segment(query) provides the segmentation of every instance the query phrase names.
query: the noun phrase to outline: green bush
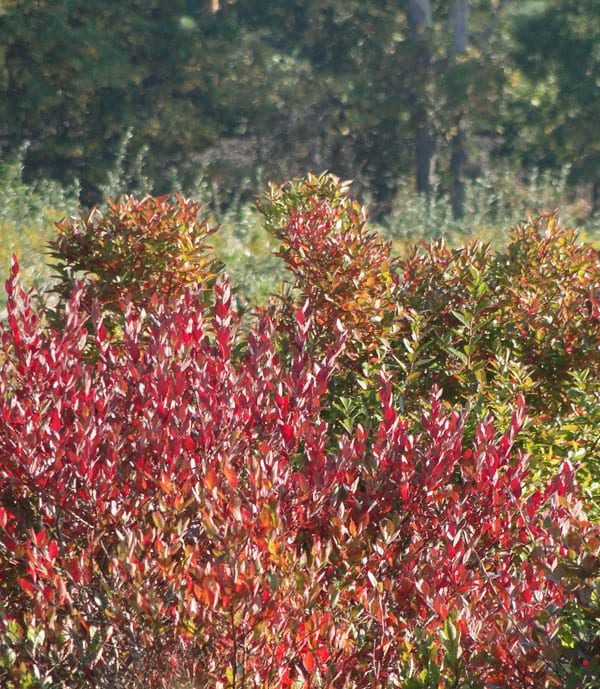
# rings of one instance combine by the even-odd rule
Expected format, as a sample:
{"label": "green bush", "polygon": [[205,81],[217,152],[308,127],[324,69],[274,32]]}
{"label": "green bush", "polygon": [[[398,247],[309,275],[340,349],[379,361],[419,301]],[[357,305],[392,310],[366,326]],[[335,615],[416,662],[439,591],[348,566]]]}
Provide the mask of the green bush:
{"label": "green bush", "polygon": [[[13,254],[19,255],[21,262],[21,274],[24,285],[36,287],[38,291],[44,291],[52,281],[52,271],[48,263],[47,244],[55,234],[54,223],[66,215],[75,211],[78,205],[78,189],[76,185],[70,188],[63,188],[59,184],[42,180],[33,184],[27,184],[23,179],[22,156],[6,162],[0,167],[0,265],[5,273],[10,267],[10,261]],[[3,290],[0,303],[6,301]]]}

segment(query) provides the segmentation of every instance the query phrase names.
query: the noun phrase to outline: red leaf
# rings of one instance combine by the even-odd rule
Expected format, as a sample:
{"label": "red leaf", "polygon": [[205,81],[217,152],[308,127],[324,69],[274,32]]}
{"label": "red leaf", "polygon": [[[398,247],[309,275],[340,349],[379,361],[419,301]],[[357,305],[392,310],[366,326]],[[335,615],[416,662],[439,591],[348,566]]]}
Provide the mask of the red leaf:
{"label": "red leaf", "polygon": [[49,538],[48,534],[46,530],[40,530],[35,536],[35,541],[37,546],[41,548],[45,546],[49,542]]}
{"label": "red leaf", "polygon": [[323,646],[318,649],[317,654],[319,658],[319,660],[323,663],[327,662],[329,660],[330,656],[329,650],[325,647]]}
{"label": "red leaf", "polygon": [[290,442],[294,437],[294,430],[290,423],[284,423],[281,428],[283,437],[286,443]]}
{"label": "red leaf", "polygon": [[50,559],[53,560],[55,559],[58,553],[59,549],[58,543],[56,541],[52,541],[49,543],[48,550],[48,554]]}
{"label": "red leaf", "polygon": [[29,580],[22,577],[18,578],[18,582],[21,587],[24,591],[30,595],[33,595],[35,589],[33,585]]}

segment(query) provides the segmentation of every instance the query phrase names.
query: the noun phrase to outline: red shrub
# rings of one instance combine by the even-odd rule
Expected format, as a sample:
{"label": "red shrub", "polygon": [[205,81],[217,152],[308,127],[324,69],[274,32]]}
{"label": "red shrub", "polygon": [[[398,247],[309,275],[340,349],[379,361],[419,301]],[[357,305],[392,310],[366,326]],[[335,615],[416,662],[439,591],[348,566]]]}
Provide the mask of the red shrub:
{"label": "red shrub", "polygon": [[572,495],[572,472],[567,465],[543,494],[521,495],[528,461],[512,449],[524,414],[521,400],[508,430],[500,436],[489,420],[480,423],[473,444],[463,448],[463,416],[442,413],[436,392],[417,429],[396,414],[388,381],[381,378],[382,423],[371,432],[358,426],[353,434],[334,438],[321,416],[321,403],[345,337],[338,331],[332,347],[319,363],[307,351],[307,313],[298,311],[294,353],[285,369],[274,350],[272,323],[265,317],[249,335],[246,353],[237,364],[230,355],[237,338],[227,282],[219,284],[210,314],[199,305],[197,290],[186,292],[168,309],[159,304],[146,327],[133,305],[126,308],[123,340],[115,350],[99,322],[94,324],[98,356],[92,363],[84,352],[87,339],[79,292],[69,302],[64,332],[43,329],[26,296],[15,287],[16,267],[9,283],[8,321],[0,336],[0,678],[5,686],[33,681],[52,686],[172,686],[185,679],[199,687],[331,686],[336,687],[418,686],[418,673],[441,674],[437,685],[450,688],[463,679],[473,686],[543,687],[551,670],[543,652],[556,632],[556,610],[567,598],[558,581],[559,552],[573,525],[584,534],[590,529]]}
{"label": "red shrub", "polygon": [[311,306],[313,321],[312,334],[314,351],[323,351],[334,337],[336,324],[339,320],[348,332],[348,340],[343,357],[344,363],[352,368],[378,349],[385,348],[388,337],[395,331],[398,321],[395,297],[396,281],[389,243],[383,241],[378,234],[367,229],[365,208],[345,195],[346,187],[330,174],[305,180],[296,180],[280,188],[275,187],[259,207],[265,216],[267,226],[280,243],[279,253],[291,275],[290,288],[282,303],[282,313],[278,317],[278,331],[293,330],[294,312],[308,302]]}

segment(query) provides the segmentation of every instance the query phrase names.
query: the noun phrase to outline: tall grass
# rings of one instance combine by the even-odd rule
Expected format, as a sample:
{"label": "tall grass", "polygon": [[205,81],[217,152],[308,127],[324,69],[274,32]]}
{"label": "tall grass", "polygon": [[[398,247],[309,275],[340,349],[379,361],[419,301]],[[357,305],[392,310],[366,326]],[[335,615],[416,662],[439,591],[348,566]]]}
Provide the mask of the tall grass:
{"label": "tall grass", "polygon": [[435,187],[429,197],[415,194],[411,180],[401,180],[392,210],[381,222],[381,230],[385,236],[398,244],[444,237],[451,243],[461,243],[470,238],[477,238],[500,246],[506,239],[508,230],[517,222],[524,219],[530,211],[559,209],[563,224],[580,229],[583,237],[596,242],[600,241],[600,216],[590,216],[590,208],[586,201],[575,194],[568,184],[569,168],[564,168],[559,174],[533,172],[529,176],[521,178],[509,169],[494,171],[485,176],[467,182],[464,212],[464,217],[459,220],[453,218],[450,198]]}
{"label": "tall grass", "polygon": [[[74,213],[78,205],[79,191],[77,183],[66,189],[57,183],[43,180],[30,184],[23,181],[23,153],[13,160],[0,164],[0,279],[8,274],[12,253],[16,254],[21,265],[21,275],[24,286],[44,290],[52,280],[52,271],[47,259],[46,250],[47,243],[54,233],[54,223],[66,215]],[[4,295],[2,290],[0,300],[4,302]]]}

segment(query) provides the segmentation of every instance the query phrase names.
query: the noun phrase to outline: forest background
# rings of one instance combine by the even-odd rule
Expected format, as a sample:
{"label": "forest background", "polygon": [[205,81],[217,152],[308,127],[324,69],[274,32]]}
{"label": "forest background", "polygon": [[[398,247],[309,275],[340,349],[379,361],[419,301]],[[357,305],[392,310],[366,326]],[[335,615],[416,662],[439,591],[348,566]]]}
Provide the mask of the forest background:
{"label": "forest background", "polygon": [[200,168],[229,190],[243,183],[248,195],[268,178],[286,178],[325,168],[354,179],[361,190],[370,192],[380,214],[388,208],[401,180],[412,174],[419,192],[429,192],[437,183],[450,194],[456,217],[464,211],[464,185],[467,180],[508,164],[515,174],[569,168],[569,183],[583,192],[595,212],[600,204],[600,157],[597,124],[600,114],[600,14],[594,0],[409,0],[325,0],[223,3],[192,0],[138,2],[9,0],[2,2],[0,72],[2,154],[14,154],[29,141],[25,162],[27,176],[81,182],[84,200],[97,200],[108,171],[113,168],[126,132],[131,131],[130,158],[147,148],[146,172],[158,190],[169,190],[176,176],[184,186],[195,182]]}
{"label": "forest background", "polygon": [[596,0],[276,0],[264,3],[253,0],[3,0],[0,4],[0,159],[2,163],[3,221],[9,224],[37,221],[40,207],[57,206],[60,214],[79,204],[91,205],[123,191],[162,193],[175,189],[209,198],[217,212],[240,208],[266,189],[267,183],[326,169],[354,182],[353,192],[368,204],[371,216],[394,238],[417,234],[434,235],[453,230],[492,236],[531,209],[560,207],[565,220],[594,232],[600,207],[600,16]]}
{"label": "forest background", "polygon": [[[0,0],[0,264],[8,277],[0,311],[0,682],[10,688],[228,686],[319,686],[374,687],[385,675],[405,689],[507,687],[597,689],[600,676],[599,383],[600,103],[600,11],[597,0],[145,0]],[[88,291],[71,291],[83,273]]]}

